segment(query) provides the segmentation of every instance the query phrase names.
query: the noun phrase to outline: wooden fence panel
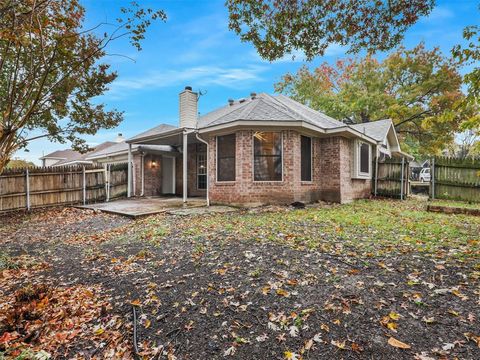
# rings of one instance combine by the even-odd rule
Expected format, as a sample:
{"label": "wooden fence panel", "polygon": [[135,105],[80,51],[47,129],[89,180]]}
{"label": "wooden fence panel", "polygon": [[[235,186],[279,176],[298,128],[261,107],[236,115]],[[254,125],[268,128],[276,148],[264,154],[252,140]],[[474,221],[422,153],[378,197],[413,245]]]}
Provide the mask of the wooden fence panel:
{"label": "wooden fence panel", "polygon": [[403,168],[403,194],[401,190],[402,182],[402,161],[396,158],[391,159],[386,159],[378,162],[378,174],[375,173],[376,166],[375,161],[373,165],[374,175],[373,187],[377,186],[376,193],[378,196],[382,196],[400,198],[402,194],[404,199],[408,193],[408,174],[409,168],[407,160],[403,162],[404,170]]}
{"label": "wooden fence panel", "polygon": [[463,159],[436,157],[432,163],[433,184],[434,192],[433,197],[440,199],[460,200],[465,201],[480,202],[480,159],[475,159],[471,158]]}
{"label": "wooden fence panel", "polygon": [[[30,208],[55,205],[83,203],[84,191],[84,168],[80,166],[67,167],[29,168],[29,178],[28,182],[29,188]],[[6,169],[0,176],[0,211],[7,211],[27,208],[27,190],[26,169]],[[90,167],[85,167],[85,197],[87,202],[106,201],[106,170],[102,167]],[[113,188],[114,197],[120,197],[126,194],[128,173],[126,164],[112,165],[110,178],[114,179]]]}

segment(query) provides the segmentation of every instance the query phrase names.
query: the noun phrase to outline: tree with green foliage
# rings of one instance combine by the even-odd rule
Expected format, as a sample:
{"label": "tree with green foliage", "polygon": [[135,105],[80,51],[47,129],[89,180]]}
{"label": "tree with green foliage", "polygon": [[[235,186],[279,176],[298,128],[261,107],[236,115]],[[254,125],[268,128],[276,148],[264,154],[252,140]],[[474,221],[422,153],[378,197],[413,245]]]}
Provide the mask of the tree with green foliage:
{"label": "tree with green foliage", "polygon": [[390,0],[371,1],[367,0],[332,0],[328,1],[308,0],[299,1],[283,0],[226,0],[229,13],[229,26],[242,40],[253,44],[262,58],[272,61],[299,50],[303,52],[309,60],[324,54],[329,45],[338,44],[349,47],[350,52],[356,52],[362,49],[366,49],[371,52],[388,50],[400,44],[406,30],[420,19],[431,12],[435,4],[435,0],[412,0],[408,1]]}
{"label": "tree with green foliage", "polygon": [[10,160],[6,167],[7,168],[23,168],[34,167],[35,165],[33,162],[29,161],[19,158],[14,158]]}
{"label": "tree with green foliage", "polygon": [[378,61],[370,56],[360,59],[338,60],[334,66],[326,63],[311,71],[304,65],[296,74],[286,74],[275,86],[275,91],[284,93],[305,104],[338,119],[353,123],[369,122],[388,118],[392,119],[401,138],[410,150],[419,147],[422,153],[436,153],[454,140],[455,133],[462,129],[462,125],[476,118],[475,108],[471,106],[462,106],[465,97],[461,90],[462,78],[459,72],[459,64],[451,59],[443,56],[439,49],[428,50],[421,44],[410,50],[402,48],[390,55],[382,61]]}
{"label": "tree with green foliage", "polygon": [[[105,92],[117,76],[104,61],[108,45],[117,39],[128,37],[132,45],[140,50],[140,44],[148,27],[154,19],[166,20],[165,12],[142,8],[134,1],[127,7],[121,8],[122,17],[118,19],[115,24],[100,24],[91,28],[85,28],[85,10],[78,0],[5,0],[0,3],[0,172],[4,168],[15,151],[27,145],[30,140],[46,136],[53,141],[63,142],[70,141],[76,150],[86,150],[87,146],[79,136],[83,134],[95,134],[100,128],[112,128],[122,120],[122,113],[116,110],[107,110],[105,105],[94,100]],[[42,134],[32,137],[28,137],[33,131]],[[99,35],[103,25],[107,31]]]}
{"label": "tree with green foliage", "polygon": [[[366,0],[332,0],[328,1],[310,0],[295,1],[287,0],[227,0],[229,14],[229,27],[244,41],[252,43],[261,57],[271,61],[277,60],[286,55],[303,52],[308,60],[324,54],[329,45],[336,44],[345,46],[349,53],[356,53],[360,50],[366,50],[370,54],[380,51],[390,50],[401,44],[405,32],[421,18],[429,15],[435,6],[435,0],[380,0],[376,1]],[[464,77],[468,87],[468,101],[478,104],[480,97],[480,69],[478,65],[480,58],[480,25],[473,25],[465,28],[463,34],[467,44],[463,46],[459,45],[452,49],[453,55],[461,62],[470,62],[474,69]],[[480,128],[480,122],[475,125]]]}

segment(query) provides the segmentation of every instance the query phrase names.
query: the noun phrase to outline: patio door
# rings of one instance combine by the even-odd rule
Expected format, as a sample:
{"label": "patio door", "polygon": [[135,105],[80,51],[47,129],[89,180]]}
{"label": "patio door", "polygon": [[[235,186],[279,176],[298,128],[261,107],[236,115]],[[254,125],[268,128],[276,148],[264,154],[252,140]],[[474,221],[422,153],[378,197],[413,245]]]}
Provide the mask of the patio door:
{"label": "patio door", "polygon": [[162,161],[162,194],[175,194],[175,157],[163,156]]}

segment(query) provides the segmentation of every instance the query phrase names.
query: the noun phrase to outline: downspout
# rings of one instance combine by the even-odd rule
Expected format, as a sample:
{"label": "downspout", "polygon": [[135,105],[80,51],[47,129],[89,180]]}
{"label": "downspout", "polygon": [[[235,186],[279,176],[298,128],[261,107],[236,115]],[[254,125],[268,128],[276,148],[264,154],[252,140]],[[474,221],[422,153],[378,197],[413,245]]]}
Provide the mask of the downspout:
{"label": "downspout", "polygon": [[132,145],[130,144],[128,144],[128,173],[127,192],[127,197],[131,198],[132,182]]}
{"label": "downspout", "polygon": [[142,152],[141,157],[141,194],[140,196],[144,197],[144,184],[145,186],[144,179],[144,161],[145,153]]}
{"label": "downspout", "polygon": [[207,174],[206,181],[206,198],[207,206],[210,206],[209,193],[209,182],[210,184],[209,178],[210,174],[209,173],[209,146],[208,142],[203,139],[199,136],[198,132],[196,132],[196,138],[200,141],[206,145],[206,155],[207,159],[206,160],[207,164],[207,168],[206,170]]}
{"label": "downspout", "polygon": [[378,188],[378,178],[379,160],[378,160],[380,153],[379,148],[377,143],[376,150],[375,167],[375,171],[374,188],[375,186],[374,194],[375,198],[377,196]]}

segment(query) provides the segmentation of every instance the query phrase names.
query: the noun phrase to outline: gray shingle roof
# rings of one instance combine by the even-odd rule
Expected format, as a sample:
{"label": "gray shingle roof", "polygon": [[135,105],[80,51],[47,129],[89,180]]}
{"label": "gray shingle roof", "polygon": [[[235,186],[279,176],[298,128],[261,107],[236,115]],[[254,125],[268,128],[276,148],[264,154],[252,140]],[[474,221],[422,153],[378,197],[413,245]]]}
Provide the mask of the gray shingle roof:
{"label": "gray shingle roof", "polygon": [[227,105],[204,115],[199,118],[199,128],[204,128],[217,125],[224,124],[239,120],[276,121],[303,121],[325,129],[334,128],[346,125],[341,122],[336,120],[324,114],[309,108],[283,95],[272,96],[264,93],[262,93],[253,98],[248,98],[241,102],[236,102],[232,105]]}
{"label": "gray shingle roof", "polygon": [[64,150],[58,150],[43,156],[39,158],[40,160],[48,158],[61,159],[66,159],[71,158],[77,155],[79,153],[78,152],[71,149],[66,149]]}
{"label": "gray shingle roof", "polygon": [[372,122],[350,125],[350,127],[362,133],[363,133],[377,141],[383,141],[387,135],[392,123],[391,119],[383,119],[385,120],[380,120]]}
{"label": "gray shingle roof", "polygon": [[[120,154],[128,152],[128,144],[125,142],[120,142],[92,154],[88,154],[87,159],[94,159],[111,156],[115,154]],[[137,144],[132,144],[132,150],[134,151],[141,147],[146,150],[170,152],[175,151],[173,147],[168,145],[148,145],[148,146]]]}
{"label": "gray shingle roof", "polygon": [[107,148],[117,143],[107,141],[96,146],[92,151],[82,154],[78,152],[72,150],[74,154],[71,156],[54,164],[54,166],[58,166],[66,164],[69,164],[73,162],[90,162],[87,158],[91,156],[99,151],[102,151]]}
{"label": "gray shingle roof", "polygon": [[161,124],[157,126],[139,134],[129,139],[128,140],[128,141],[135,140],[147,137],[155,136],[178,128],[175,126],[167,124]]}

